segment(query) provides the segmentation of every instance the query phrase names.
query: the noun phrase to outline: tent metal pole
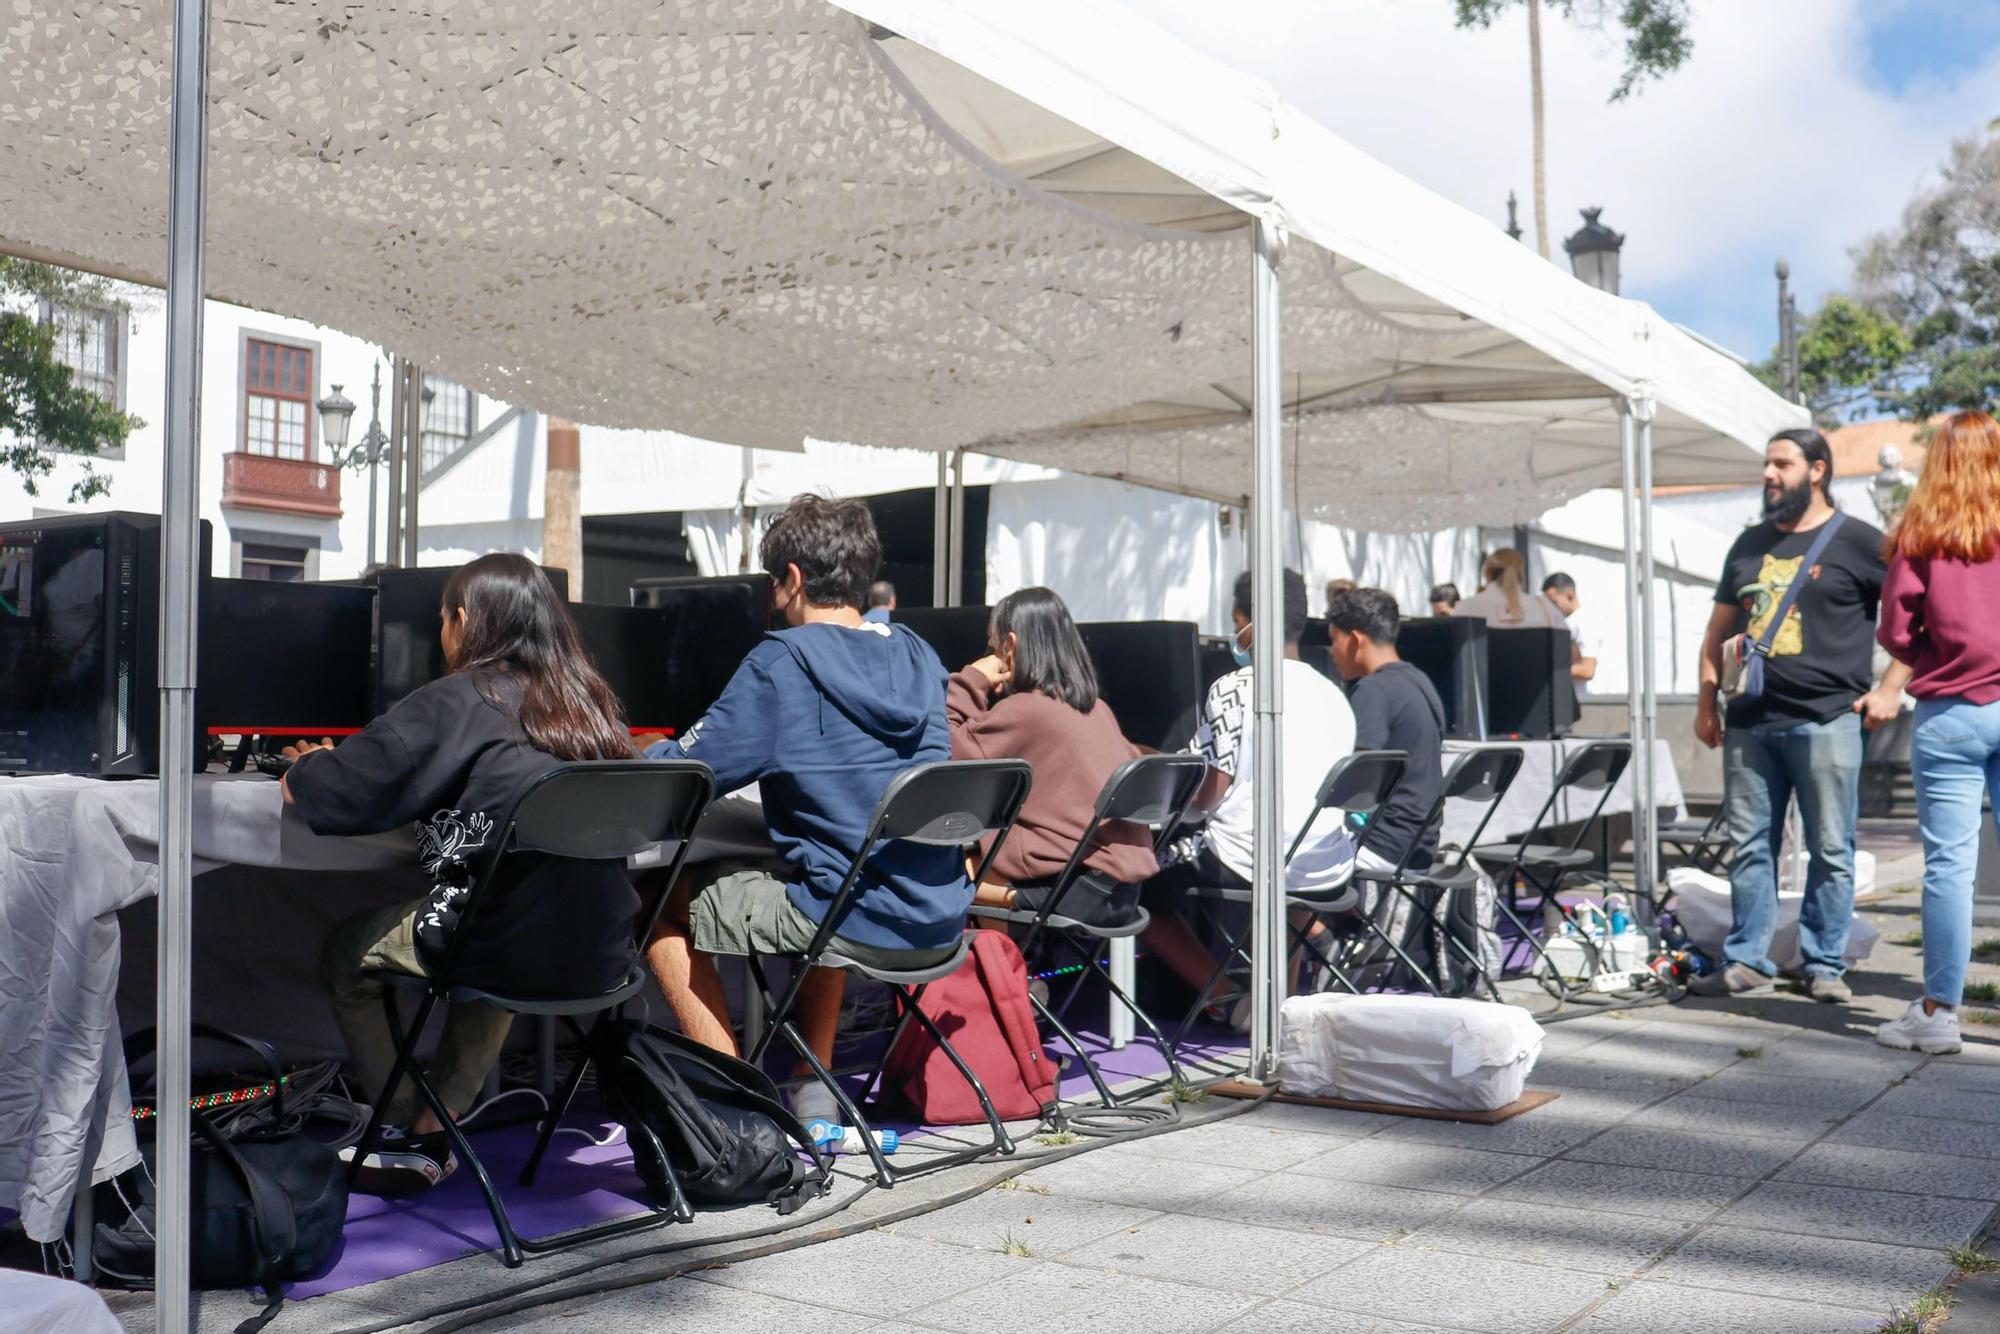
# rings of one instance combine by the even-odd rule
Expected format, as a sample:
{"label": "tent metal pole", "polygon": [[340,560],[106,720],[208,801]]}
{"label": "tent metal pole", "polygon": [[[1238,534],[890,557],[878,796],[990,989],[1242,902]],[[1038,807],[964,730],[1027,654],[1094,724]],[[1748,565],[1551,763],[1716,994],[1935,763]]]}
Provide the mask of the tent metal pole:
{"label": "tent metal pole", "polygon": [[1645,744],[1645,698],[1642,661],[1646,656],[1642,606],[1643,598],[1639,554],[1640,532],[1636,504],[1639,470],[1639,438],[1632,400],[1621,397],[1617,402],[1621,459],[1621,508],[1623,543],[1628,732],[1634,752],[1628,767],[1633,798],[1634,879],[1638,879],[1643,862],[1643,838],[1638,811],[1642,797],[1650,799],[1650,788],[1640,781],[1640,767],[1651,754]]}
{"label": "tent metal pole", "polygon": [[1280,1003],[1287,988],[1286,920],[1283,900],[1284,850],[1281,736],[1284,637],[1282,404],[1281,399],[1279,271],[1284,240],[1274,223],[1258,218],[1252,230],[1252,372],[1251,413],[1253,449],[1250,528],[1252,560],[1253,746],[1252,1009],[1249,1074],[1252,1079],[1275,1082]]}
{"label": "tent metal pole", "polygon": [[405,358],[404,371],[407,380],[403,401],[404,415],[404,496],[406,512],[403,534],[403,566],[414,569],[420,564],[419,511],[423,450],[422,446],[424,373],[415,359]]}
{"label": "tent metal pole", "polygon": [[386,528],[383,558],[386,565],[395,566],[402,564],[403,486],[405,441],[404,432],[406,416],[403,405],[407,383],[404,358],[391,352],[390,415],[387,466]]}
{"label": "tent metal pole", "polygon": [[964,606],[963,572],[965,543],[965,450],[961,448],[951,452],[950,506],[947,593],[949,606]]}
{"label": "tent metal pole", "polygon": [[1630,407],[1637,426],[1638,502],[1641,588],[1641,633],[1645,649],[1641,661],[1643,739],[1640,752],[1644,761],[1635,777],[1634,829],[1635,845],[1634,874],[1639,878],[1641,891],[1650,895],[1658,881],[1658,855],[1655,760],[1658,723],[1655,650],[1656,583],[1654,573],[1652,424],[1656,406],[1642,384]]}
{"label": "tent metal pole", "polygon": [[949,591],[948,574],[950,550],[949,543],[949,454],[941,450],[937,457],[937,472],[933,509],[933,576],[932,605],[938,607],[949,606]]}
{"label": "tent metal pole", "polygon": [[192,808],[195,744],[196,628],[200,546],[199,483],[209,0],[175,0],[173,17],[167,291],[166,438],[162,489],[160,590],[159,887],[157,950],[157,1096],[155,1329],[161,1334],[186,1334],[190,1326],[190,984],[192,901]]}

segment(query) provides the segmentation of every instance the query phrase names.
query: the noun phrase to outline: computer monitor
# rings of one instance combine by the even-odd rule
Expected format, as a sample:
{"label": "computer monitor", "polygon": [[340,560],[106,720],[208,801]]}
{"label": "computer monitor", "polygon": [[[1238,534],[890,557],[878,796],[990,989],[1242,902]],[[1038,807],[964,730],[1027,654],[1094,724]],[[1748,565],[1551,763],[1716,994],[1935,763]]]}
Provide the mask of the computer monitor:
{"label": "computer monitor", "polygon": [[1182,750],[1194,735],[1204,688],[1197,626],[1189,621],[1085,622],[1077,627],[1098,671],[1103,698],[1116,715],[1126,736],[1133,742],[1162,751]]}
{"label": "computer monitor", "polygon": [[[356,583],[376,590],[374,713],[383,713],[408,694],[445,674],[445,663],[439,637],[439,614],[445,585],[460,567],[383,568]],[[543,566],[559,598],[567,598],[567,571]]]}
{"label": "computer monitor", "polygon": [[1485,621],[1477,618],[1442,617],[1404,619],[1399,628],[1396,645],[1399,656],[1429,677],[1445,708],[1447,738],[1484,740],[1489,727],[1487,646],[1489,638]]}
{"label": "computer monitor", "polygon": [[[159,518],[150,515],[115,512],[0,523],[0,771],[20,773],[72,773],[127,776],[157,774],[159,719]],[[205,585],[210,562],[211,529],[204,521],[199,530],[198,570]]]}
{"label": "computer monitor", "polygon": [[374,714],[373,641],[376,590],[349,584],[216,578],[209,581],[202,598],[197,706],[208,735],[341,736],[363,728]]}
{"label": "computer monitor", "polygon": [[1578,707],[1570,670],[1572,637],[1566,628],[1489,628],[1486,635],[1490,685],[1489,736],[1549,739],[1567,735],[1577,723]]}
{"label": "computer monitor", "polygon": [[894,623],[906,625],[936,651],[947,672],[955,672],[991,652],[988,631],[992,608],[979,607],[912,608],[895,610],[891,615]]}
{"label": "computer monitor", "polygon": [[634,606],[575,603],[570,608],[584,643],[624,707],[634,731],[682,734],[714,704],[739,666],[771,627],[769,576],[757,575],[739,578],[647,580],[633,587]]}

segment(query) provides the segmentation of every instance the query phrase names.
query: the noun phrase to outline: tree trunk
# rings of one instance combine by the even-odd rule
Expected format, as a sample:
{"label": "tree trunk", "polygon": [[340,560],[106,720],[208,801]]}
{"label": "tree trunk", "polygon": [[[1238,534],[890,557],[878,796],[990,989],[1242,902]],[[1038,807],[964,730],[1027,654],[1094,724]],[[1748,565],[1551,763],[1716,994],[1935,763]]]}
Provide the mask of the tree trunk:
{"label": "tree trunk", "polygon": [[1540,0],[1527,0],[1528,24],[1531,60],[1531,87],[1533,138],[1534,207],[1537,247],[1542,259],[1551,258],[1546,191],[1546,153],[1540,10]]}

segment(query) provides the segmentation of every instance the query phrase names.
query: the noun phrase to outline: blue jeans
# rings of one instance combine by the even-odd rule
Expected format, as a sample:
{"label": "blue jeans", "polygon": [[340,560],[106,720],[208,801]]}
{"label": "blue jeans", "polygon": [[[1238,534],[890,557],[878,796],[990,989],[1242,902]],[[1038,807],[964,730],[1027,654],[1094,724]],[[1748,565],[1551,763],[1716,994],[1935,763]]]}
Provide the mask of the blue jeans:
{"label": "blue jeans", "polygon": [[1725,959],[1774,977],[1780,968],[1768,955],[1778,913],[1777,868],[1788,802],[1796,796],[1810,858],[1800,919],[1800,945],[1806,974],[1837,978],[1845,969],[1843,957],[1852,917],[1855,835],[1863,741],[1859,717],[1849,713],[1824,724],[1787,720],[1727,731],[1724,752],[1727,826],[1735,850],[1731,870],[1733,927],[1724,945]]}
{"label": "blue jeans", "polygon": [[1912,737],[1912,765],[1925,858],[1922,912],[1926,996],[1952,1008],[1961,1002],[1971,944],[1974,885],[1983,797],[1989,790],[2000,796],[2000,701],[1980,707],[1964,700],[1938,699],[1917,704]]}

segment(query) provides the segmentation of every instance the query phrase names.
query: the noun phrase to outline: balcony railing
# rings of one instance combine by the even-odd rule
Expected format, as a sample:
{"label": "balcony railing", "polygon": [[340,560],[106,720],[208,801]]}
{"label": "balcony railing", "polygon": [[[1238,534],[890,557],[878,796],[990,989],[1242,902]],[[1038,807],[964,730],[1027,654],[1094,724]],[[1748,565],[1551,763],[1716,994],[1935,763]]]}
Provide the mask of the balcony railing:
{"label": "balcony railing", "polygon": [[224,456],[222,503],[226,506],[334,518],[341,516],[339,470],[327,464],[237,451]]}

